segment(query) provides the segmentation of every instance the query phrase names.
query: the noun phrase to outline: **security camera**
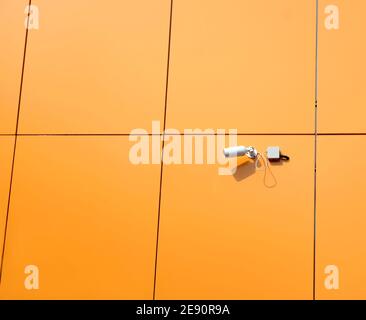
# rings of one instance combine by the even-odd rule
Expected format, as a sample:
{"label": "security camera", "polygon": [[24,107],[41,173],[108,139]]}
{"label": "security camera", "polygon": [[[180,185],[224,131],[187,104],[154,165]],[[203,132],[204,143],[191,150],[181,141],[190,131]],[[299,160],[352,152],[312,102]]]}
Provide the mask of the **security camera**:
{"label": "security camera", "polygon": [[257,157],[258,153],[256,149],[254,147],[250,146],[234,146],[232,147],[224,148],[224,154],[226,158],[238,157],[242,156],[246,156],[252,159],[258,158]]}

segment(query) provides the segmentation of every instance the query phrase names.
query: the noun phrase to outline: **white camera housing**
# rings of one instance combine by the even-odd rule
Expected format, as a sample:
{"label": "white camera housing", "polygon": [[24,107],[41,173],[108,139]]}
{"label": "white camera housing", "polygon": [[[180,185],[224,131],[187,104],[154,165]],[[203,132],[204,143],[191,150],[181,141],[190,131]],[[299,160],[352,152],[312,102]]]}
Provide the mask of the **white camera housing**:
{"label": "white camera housing", "polygon": [[254,159],[257,157],[258,153],[256,149],[254,147],[250,146],[246,147],[247,146],[234,146],[232,147],[224,148],[224,153],[225,157],[230,158],[235,157],[246,156],[252,159]]}

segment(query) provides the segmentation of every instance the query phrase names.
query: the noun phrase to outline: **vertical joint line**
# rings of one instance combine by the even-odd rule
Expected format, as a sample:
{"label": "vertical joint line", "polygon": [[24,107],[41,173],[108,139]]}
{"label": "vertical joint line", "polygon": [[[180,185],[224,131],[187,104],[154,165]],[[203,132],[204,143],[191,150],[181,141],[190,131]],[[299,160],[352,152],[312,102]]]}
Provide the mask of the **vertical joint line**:
{"label": "vertical joint line", "polygon": [[317,140],[318,134],[318,61],[319,39],[319,0],[316,0],[316,28],[315,33],[316,37],[315,42],[315,92],[314,115],[314,201],[314,208],[313,217],[314,221],[313,232],[313,300],[316,300],[316,237],[317,227],[316,223],[317,213],[317,146],[318,138]]}
{"label": "vertical joint line", "polygon": [[155,300],[156,292],[157,273],[158,259],[159,240],[160,226],[160,219],[161,203],[162,195],[163,173],[164,164],[163,166],[164,157],[165,137],[166,124],[167,114],[168,94],[169,80],[170,62],[171,48],[172,20],[173,16],[173,0],[171,0],[170,5],[169,29],[168,34],[168,45],[167,60],[166,83],[165,90],[164,113],[163,125],[162,140],[162,147],[160,169],[160,184],[159,189],[158,212],[157,222],[156,243],[155,262],[154,271],[153,294],[153,300]]}
{"label": "vertical joint line", "polygon": [[32,1],[33,0],[29,0],[28,6],[27,19],[27,25],[25,34],[25,38],[23,56],[22,67],[21,72],[19,93],[18,100],[17,112],[15,130],[13,151],[11,168],[9,189],[7,205],[6,216],[5,221],[3,241],[3,245],[1,254],[0,269],[0,286],[2,281],[5,251],[7,236],[8,225],[10,208],[11,196],[12,192],[13,180],[15,161],[17,141],[18,133],[20,112],[23,84],[24,72],[25,68],[26,54],[28,39],[30,8]]}

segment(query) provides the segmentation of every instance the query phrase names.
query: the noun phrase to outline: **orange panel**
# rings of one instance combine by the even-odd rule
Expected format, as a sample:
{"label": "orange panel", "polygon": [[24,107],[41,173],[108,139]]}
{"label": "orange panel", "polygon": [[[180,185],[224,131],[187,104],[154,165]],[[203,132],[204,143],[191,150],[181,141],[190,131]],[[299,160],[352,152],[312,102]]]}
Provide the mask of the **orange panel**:
{"label": "orange panel", "polygon": [[[318,142],[318,167],[317,172],[318,178],[317,195],[317,253],[316,258],[317,268],[316,295],[318,299],[366,299],[366,271],[366,237],[365,233],[366,219],[366,204],[364,200],[366,187],[366,177],[364,153],[366,149],[366,136],[321,136]],[[334,287],[334,279],[329,287],[329,281],[336,275],[336,269],[339,273],[339,288]],[[331,269],[326,271],[326,266],[336,266]]]}
{"label": "orange panel", "polygon": [[40,20],[39,30],[33,30],[30,34],[25,75],[20,128],[21,133],[127,133],[134,127],[151,128],[151,120],[162,120],[164,107],[167,61],[168,36],[170,9],[170,0],[138,0],[132,1],[122,0],[93,1],[83,0],[64,0],[57,4],[47,0],[37,0],[39,10]]}
{"label": "orange panel", "polygon": [[[366,81],[366,43],[362,40],[365,38],[366,22],[365,16],[366,8],[366,2],[363,0],[350,0],[346,1],[336,0],[332,1],[320,0],[319,43],[319,132],[335,132],[339,133],[348,132],[366,132],[366,125],[364,120],[366,116],[365,106],[366,104],[366,92],[364,88]],[[325,23],[330,15],[326,10],[328,5],[337,6],[339,11],[339,30],[328,30]]]}
{"label": "orange panel", "polygon": [[[269,166],[278,184],[271,189],[264,185],[264,171],[256,171],[253,163],[245,163],[240,166],[235,176],[218,176],[218,165],[188,165],[174,166],[168,165],[164,166],[157,281],[157,299],[312,299],[313,237],[313,191],[314,151],[313,136],[240,136],[239,144],[254,146],[263,152],[267,146],[279,145],[283,151],[291,157],[291,161]],[[273,185],[273,177],[267,173],[266,184]]]}
{"label": "orange panel", "polygon": [[0,57],[0,133],[15,133],[15,128],[18,104],[23,57],[26,30],[24,23],[26,17],[25,10],[29,0],[2,0],[0,3],[0,42],[1,44]]}
{"label": "orange panel", "polygon": [[186,128],[237,128],[242,133],[314,132],[315,46],[315,1],[301,0],[281,0],[261,1],[239,0],[185,0],[174,2],[168,112],[168,126],[181,129]]}
{"label": "orange panel", "polygon": [[[0,292],[1,298],[36,299],[74,299],[78,298],[125,299],[151,299],[153,290],[160,165],[136,166],[130,164],[128,154],[130,142],[127,137],[20,137],[18,141],[15,172],[4,264],[3,284]],[[39,269],[39,290],[26,290],[24,284],[26,278],[25,269],[26,265],[36,265]]]}
{"label": "orange panel", "polygon": [[3,247],[3,243],[5,227],[8,201],[11,171],[12,159],[14,143],[14,137],[0,137],[0,264],[1,262],[1,254]]}

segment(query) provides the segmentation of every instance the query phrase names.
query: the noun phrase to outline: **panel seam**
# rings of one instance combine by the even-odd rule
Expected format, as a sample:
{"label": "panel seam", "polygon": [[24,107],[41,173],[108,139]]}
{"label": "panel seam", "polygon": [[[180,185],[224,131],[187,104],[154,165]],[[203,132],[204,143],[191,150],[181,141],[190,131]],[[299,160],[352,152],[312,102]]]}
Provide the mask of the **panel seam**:
{"label": "panel seam", "polygon": [[27,25],[25,35],[22,66],[21,72],[19,93],[18,100],[17,113],[15,129],[13,151],[11,168],[10,177],[10,181],[8,197],[6,214],[4,230],[3,244],[1,256],[0,271],[0,286],[2,282],[2,280],[4,263],[6,242],[7,238],[8,225],[10,209],[11,198],[12,192],[15,163],[16,152],[18,133],[19,123],[21,103],[23,84],[25,66],[27,46],[28,41],[29,21],[32,0],[29,0],[28,4],[27,21]]}
{"label": "panel seam", "polygon": [[316,11],[315,40],[315,93],[314,116],[314,188],[313,201],[314,205],[313,212],[313,265],[313,291],[312,296],[313,300],[316,300],[316,248],[317,216],[317,161],[318,125],[318,63],[319,41],[319,0],[315,0],[316,7]]}
{"label": "panel seam", "polygon": [[153,288],[153,292],[152,299],[155,300],[156,296],[157,273],[158,261],[159,240],[160,230],[161,209],[162,195],[164,159],[165,136],[167,113],[168,98],[169,78],[171,50],[172,21],[173,15],[173,0],[171,0],[170,3],[169,29],[168,34],[168,41],[167,64],[166,79],[165,90],[164,113],[163,125],[162,142],[162,147],[160,167],[160,176],[159,195],[158,206],[157,227],[156,234],[155,257],[154,271]]}
{"label": "panel seam", "polygon": [[[35,137],[42,136],[59,137],[57,136],[66,137],[73,137],[86,136],[84,137],[113,136],[163,136],[163,133],[98,133],[19,133],[15,134],[7,133],[1,133],[0,137]],[[315,132],[311,133],[283,133],[278,132],[272,133],[237,133],[238,136],[315,136]],[[316,136],[362,136],[366,135],[366,132],[327,132],[322,133],[317,131]],[[228,136],[232,134],[228,133],[169,133],[169,136],[173,136],[178,135],[178,136],[191,135],[197,136],[201,135],[208,136],[220,136],[224,135]],[[315,101],[315,107],[317,107],[317,101]]]}

